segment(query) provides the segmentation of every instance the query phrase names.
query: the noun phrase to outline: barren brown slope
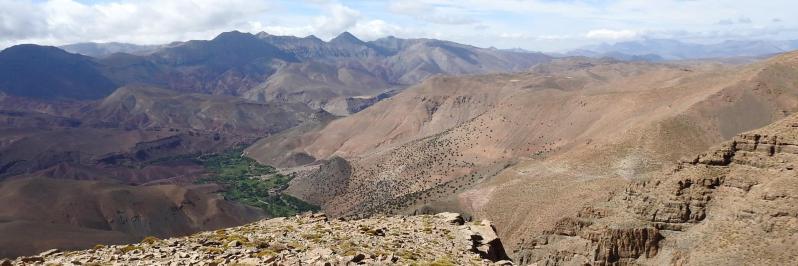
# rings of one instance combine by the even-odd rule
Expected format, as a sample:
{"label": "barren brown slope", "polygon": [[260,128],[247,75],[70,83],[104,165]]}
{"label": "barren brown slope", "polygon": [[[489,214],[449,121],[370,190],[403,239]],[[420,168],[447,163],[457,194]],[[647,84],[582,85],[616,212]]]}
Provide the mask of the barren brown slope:
{"label": "barren brown slope", "polygon": [[[575,214],[584,204],[604,198],[607,191],[613,191],[632,179],[647,175],[659,169],[670,167],[676,160],[702,151],[717,143],[730,138],[730,132],[744,132],[781,118],[798,110],[796,100],[798,73],[798,54],[790,53],[735,71],[686,79],[684,83],[639,95],[634,98],[615,98],[623,103],[617,110],[638,112],[639,116],[633,116],[625,120],[616,116],[604,121],[604,133],[584,136],[544,159],[524,159],[513,167],[458,197],[460,204],[481,217],[489,217],[496,221],[509,246],[516,245],[520,240],[540,233],[565,216]],[[503,211],[508,209],[518,210],[510,215]]]}
{"label": "barren brown slope", "polygon": [[182,93],[153,87],[139,86],[129,86],[120,88],[87,113],[79,116],[89,124],[110,124],[116,127],[129,128],[178,128],[217,132],[238,135],[254,135],[261,136],[278,132],[305,123],[312,123],[324,116],[329,115],[321,111],[313,110],[302,104],[283,103],[277,104],[252,102],[235,97]]}
{"label": "barren brown slope", "polygon": [[[530,138],[535,132],[547,131],[554,125],[562,130],[582,134],[584,128],[593,124],[597,118],[606,116],[609,122],[613,118],[603,114],[604,109],[614,110],[618,113],[625,112],[625,116],[638,116],[636,110],[628,110],[627,106],[608,104],[621,96],[655,99],[671,92],[648,92],[657,89],[668,89],[688,78],[701,79],[705,73],[693,73],[674,66],[629,63],[571,60],[540,67],[531,73],[512,75],[493,75],[462,77],[440,77],[431,79],[424,83],[374,106],[354,116],[334,121],[320,131],[296,148],[321,159],[334,155],[353,157],[392,148],[412,140],[416,140],[469,124],[483,135],[496,135],[495,141],[509,142],[520,139],[503,137],[492,131],[519,131],[519,138]],[[582,120],[579,125],[561,124],[567,116]],[[608,121],[595,126],[596,131],[606,130]],[[648,109],[648,104],[640,103],[637,109]],[[589,97],[595,99],[593,103],[587,101]],[[684,87],[682,91],[694,91]],[[538,123],[522,123],[534,120]]]}
{"label": "barren brown slope", "polygon": [[[376,95],[390,89],[401,89],[407,86],[388,81],[385,76],[381,76],[378,72],[386,72],[371,64],[351,60],[341,59],[339,61],[327,62],[311,61],[299,63],[289,64],[279,69],[264,82],[246,92],[243,97],[250,99],[263,102],[290,103],[303,103],[315,108],[333,111],[333,108],[327,106],[332,102],[350,97],[355,97]],[[336,112],[342,115],[348,115],[350,112]]]}
{"label": "barren brown slope", "polygon": [[[576,212],[582,204],[598,199],[608,190],[625,183],[626,179],[659,169],[671,161],[704,149],[729,137],[729,133],[752,129],[796,111],[798,65],[794,61],[798,54],[792,53],[744,68],[665,65],[569,59],[538,67],[529,73],[512,75],[491,75],[455,78],[435,78],[352,116],[332,122],[324,129],[299,136],[292,141],[273,142],[267,138],[248,149],[249,156],[268,162],[273,158],[259,157],[260,151],[278,149],[290,154],[306,153],[320,159],[341,155],[351,165],[352,175],[342,188],[328,189],[341,192],[322,204],[333,215],[349,215],[444,207],[462,209],[478,216],[496,220],[502,234],[512,247],[528,233],[539,232],[562,217]],[[325,175],[312,174],[295,180],[290,189],[300,197],[311,193]],[[507,164],[521,161],[490,180],[482,180]]]}
{"label": "barren brown slope", "polygon": [[[84,169],[101,164],[107,166],[130,165],[176,155],[221,151],[252,141],[257,137],[269,135],[303,124],[319,124],[327,121],[332,115],[300,104],[257,103],[234,97],[183,93],[151,87],[129,86],[120,88],[100,102],[38,102],[31,99],[20,101],[16,98],[0,101],[0,176],[29,173],[61,164],[58,172],[91,179],[90,173],[99,173],[100,169]],[[65,171],[62,163],[82,164]],[[145,174],[151,177],[132,177],[141,181],[152,180],[156,175]],[[128,177],[124,169],[105,169]]]}
{"label": "barren brown slope", "polygon": [[798,163],[798,114],[763,128],[739,135],[732,140],[696,157],[691,157],[676,166],[637,180],[605,201],[595,203],[579,211],[577,215],[560,220],[539,237],[528,239],[516,253],[518,262],[544,264],[646,264],[707,265],[711,264],[780,265],[794,264],[798,259],[798,176],[795,168]]}
{"label": "barren brown slope", "polygon": [[[0,129],[0,179],[10,176],[30,173],[64,164],[88,166],[92,168],[100,167],[83,173],[101,173],[103,168],[120,166],[124,167],[141,166],[158,159],[180,155],[222,151],[242,143],[242,139],[232,136],[219,135],[190,131],[150,130],[130,130],[99,128],[84,128]],[[94,176],[78,175],[83,179],[109,178],[107,175]],[[113,176],[112,178],[121,178],[124,176]],[[133,175],[131,181],[138,178]]]}
{"label": "barren brown slope", "polygon": [[541,53],[523,53],[500,50],[491,48],[486,49],[445,41],[430,39],[413,39],[405,40],[388,37],[371,42],[387,50],[398,49],[396,53],[386,59],[383,64],[388,70],[389,75],[400,84],[416,84],[434,75],[440,74],[453,75],[499,73],[525,71],[538,64],[548,62],[551,58]]}
{"label": "barren brown slope", "polygon": [[[25,178],[0,182],[0,201],[11,204],[0,204],[0,232],[3,236],[0,241],[0,257],[13,257],[52,248],[74,249],[87,248],[100,243],[116,243],[139,240],[145,236],[152,235],[163,237],[189,234],[194,232],[238,225],[263,217],[261,210],[230,203],[214,193],[218,188],[212,185],[181,187],[173,185],[143,186],[130,186],[103,182],[64,180],[44,178]],[[48,233],[43,235],[39,230]]]}

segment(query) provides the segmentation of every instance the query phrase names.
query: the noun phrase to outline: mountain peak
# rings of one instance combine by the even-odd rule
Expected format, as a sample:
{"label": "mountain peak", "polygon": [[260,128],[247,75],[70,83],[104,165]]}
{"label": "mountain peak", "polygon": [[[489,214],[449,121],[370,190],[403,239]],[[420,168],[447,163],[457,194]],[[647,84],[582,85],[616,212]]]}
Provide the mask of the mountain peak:
{"label": "mountain peak", "polygon": [[340,43],[359,44],[363,44],[364,42],[356,37],[350,33],[345,31],[334,38],[329,42],[332,43]]}
{"label": "mountain peak", "polygon": [[309,35],[303,38],[307,39],[316,40],[322,41],[317,36],[313,35]]}
{"label": "mountain peak", "polygon": [[56,47],[26,44],[10,47],[0,52],[0,89],[10,95],[41,99],[99,99],[109,94],[117,87],[113,82],[103,75],[98,67],[89,57],[70,53]]}
{"label": "mountain peak", "polygon": [[44,46],[33,44],[18,44],[20,45],[15,45],[7,48],[1,51],[0,53],[12,54],[19,53],[26,54],[31,53],[56,54],[70,54],[63,50],[53,46]]}
{"label": "mountain peak", "polygon": [[212,41],[221,41],[230,40],[234,41],[239,40],[256,39],[256,36],[249,33],[240,32],[240,31],[235,30],[228,32],[224,32],[216,36]]}
{"label": "mountain peak", "polygon": [[255,36],[260,38],[264,38],[269,37],[274,35],[268,33],[264,31],[260,31],[262,32],[258,32]]}
{"label": "mountain peak", "polygon": [[57,47],[51,46],[45,46],[33,44],[21,44],[19,45],[12,46],[0,51],[0,61],[4,60],[9,62],[12,61],[24,62],[28,61],[45,59],[48,60],[56,60],[54,62],[89,62],[91,58],[83,55],[69,52]]}

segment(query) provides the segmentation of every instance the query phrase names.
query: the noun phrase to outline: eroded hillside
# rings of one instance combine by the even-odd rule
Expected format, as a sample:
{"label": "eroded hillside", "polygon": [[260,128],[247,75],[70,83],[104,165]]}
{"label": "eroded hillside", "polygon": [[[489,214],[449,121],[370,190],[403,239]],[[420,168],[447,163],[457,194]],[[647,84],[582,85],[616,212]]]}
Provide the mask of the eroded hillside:
{"label": "eroded hillside", "polygon": [[15,257],[54,248],[68,249],[87,248],[99,243],[110,243],[119,244],[134,241],[149,235],[164,237],[189,234],[197,231],[208,230],[249,222],[264,217],[261,210],[236,204],[214,194],[220,187],[213,185],[191,186],[168,185],[146,186],[130,186],[116,183],[45,178],[26,178],[0,182],[0,200],[7,203],[0,207],[0,234],[4,235],[0,241],[0,257]]}

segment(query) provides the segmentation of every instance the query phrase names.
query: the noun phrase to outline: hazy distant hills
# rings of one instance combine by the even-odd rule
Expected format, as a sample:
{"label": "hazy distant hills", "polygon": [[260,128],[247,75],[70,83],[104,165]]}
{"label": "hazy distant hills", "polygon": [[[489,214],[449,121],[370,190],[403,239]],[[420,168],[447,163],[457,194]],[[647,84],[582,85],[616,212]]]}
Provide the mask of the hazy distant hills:
{"label": "hazy distant hills", "polygon": [[[315,108],[325,108],[328,103],[336,103],[351,97],[369,97],[415,84],[430,76],[440,74],[472,74],[522,71],[551,59],[540,53],[523,53],[482,48],[445,41],[429,39],[402,39],[391,37],[365,42],[346,32],[326,42],[314,37],[275,36],[266,33],[252,34],[234,31],[222,33],[213,39],[179,42],[161,46],[142,46],[118,43],[85,43],[62,46],[63,49],[95,57],[70,54],[58,48],[29,45],[11,47],[5,50],[0,65],[0,78],[13,75],[15,79],[5,78],[0,89],[11,95],[37,98],[96,99],[110,94],[114,88],[129,85],[151,85],[184,92],[237,96],[263,102],[286,102],[303,103]],[[15,63],[14,58],[40,58]],[[53,90],[58,89],[58,93],[42,92],[46,89]],[[43,78],[40,73],[49,73]],[[54,69],[41,72],[49,67]]]}
{"label": "hazy distant hills", "polygon": [[798,40],[787,41],[765,40],[731,40],[714,44],[706,44],[688,43],[677,40],[667,39],[646,39],[637,41],[620,42],[613,44],[605,44],[590,46],[568,52],[567,56],[609,57],[624,60],[635,59],[647,61],[678,60],[742,57],[762,57],[790,51],[798,49]]}
{"label": "hazy distant hills", "polygon": [[[93,167],[106,163],[110,157],[115,162],[138,163],[176,155],[203,152],[216,152],[300,125],[324,123],[333,117],[326,112],[311,109],[301,104],[258,103],[235,97],[184,93],[152,87],[125,86],[100,101],[86,103],[61,113],[41,111],[54,108],[38,108],[33,104],[27,106],[23,104],[11,105],[12,100],[0,100],[0,137],[8,141],[0,143],[0,180],[7,176],[34,172],[63,163],[80,164]],[[53,139],[61,141],[54,144]]]}
{"label": "hazy distant hills", "polygon": [[71,53],[75,53],[98,58],[108,56],[117,53],[124,53],[138,55],[142,55],[150,53],[162,47],[162,45],[139,45],[135,44],[114,42],[104,43],[87,42],[85,43],[78,43],[59,46],[59,48]]}
{"label": "hazy distant hills", "polygon": [[110,125],[123,128],[181,128],[206,131],[221,132],[243,135],[261,136],[270,134],[294,127],[303,123],[327,119],[328,114],[322,111],[313,110],[302,104],[280,104],[252,102],[237,97],[182,93],[153,87],[140,87],[128,86],[119,89],[86,112],[79,117],[87,123]]}

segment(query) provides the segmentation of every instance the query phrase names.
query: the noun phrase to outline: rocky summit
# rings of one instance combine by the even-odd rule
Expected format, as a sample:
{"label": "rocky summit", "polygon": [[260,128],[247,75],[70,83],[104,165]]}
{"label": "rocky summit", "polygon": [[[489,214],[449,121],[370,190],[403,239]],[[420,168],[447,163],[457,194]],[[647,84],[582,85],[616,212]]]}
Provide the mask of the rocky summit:
{"label": "rocky summit", "polygon": [[264,220],[238,227],[198,233],[190,236],[166,239],[147,237],[137,244],[105,246],[97,245],[93,249],[74,251],[49,250],[38,255],[2,261],[0,265],[317,265],[352,265],[356,264],[375,265],[395,264],[402,265],[511,265],[492,224],[488,221],[465,222],[461,215],[454,213],[440,213],[435,215],[379,217],[359,220],[328,219],[325,214],[317,213]]}

